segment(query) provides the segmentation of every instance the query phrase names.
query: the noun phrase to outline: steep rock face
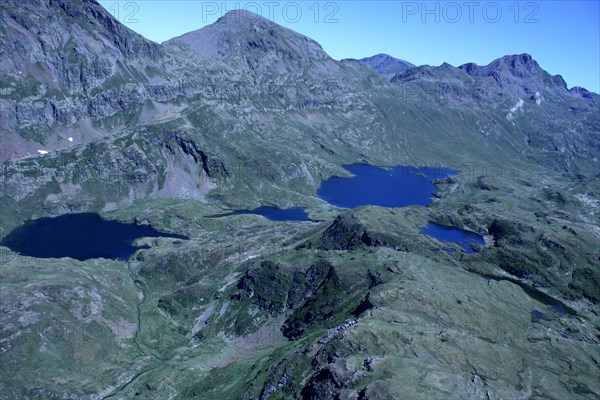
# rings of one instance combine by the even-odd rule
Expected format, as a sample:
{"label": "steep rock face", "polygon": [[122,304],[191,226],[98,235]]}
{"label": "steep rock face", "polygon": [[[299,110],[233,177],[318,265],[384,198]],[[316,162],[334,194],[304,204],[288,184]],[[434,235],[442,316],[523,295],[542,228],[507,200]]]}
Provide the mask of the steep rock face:
{"label": "steep rock face", "polygon": [[569,90],[571,93],[579,96],[583,98],[593,100],[597,105],[599,101],[600,103],[600,97],[597,93],[591,92],[586,89],[581,87],[575,86]]}
{"label": "steep rock face", "polygon": [[270,261],[263,261],[262,263],[247,271],[243,278],[239,281],[237,287],[240,291],[236,298],[239,300],[248,300],[263,309],[274,315],[280,314],[285,309],[287,293],[290,289],[291,282],[290,278],[280,271],[279,266]]}
{"label": "steep rock face", "polygon": [[[0,184],[0,233],[28,218],[86,210],[118,209],[111,216],[161,223],[190,232],[188,243],[153,243],[126,265],[110,261],[34,260],[1,250],[3,305],[7,315],[1,351],[11,370],[1,388],[9,397],[192,398],[211,392],[215,398],[446,398],[477,399],[486,398],[598,398],[597,375],[597,309],[586,306],[586,299],[571,303],[582,318],[560,314],[505,276],[492,283],[460,267],[498,268],[567,295],[579,293],[598,304],[597,224],[593,218],[598,202],[591,185],[572,188],[579,196],[530,176],[507,188],[501,179],[459,177],[437,183],[448,188],[431,206],[396,209],[365,207],[350,211],[327,224],[273,223],[253,217],[204,218],[206,210],[283,198],[288,202],[315,202],[315,187],[342,163],[358,160],[381,165],[445,162],[488,162],[491,157],[502,167],[521,160],[537,160],[552,181],[573,182],[558,173],[551,149],[547,161],[536,157],[560,144],[558,130],[570,124],[573,148],[564,152],[577,163],[593,151],[599,125],[594,125],[595,97],[577,88],[566,93],[559,79],[536,99],[534,92],[512,113],[517,100],[503,97],[511,81],[519,88],[538,67],[526,57],[500,63],[501,83],[471,66],[468,72],[449,66],[412,68],[408,81],[425,90],[421,99],[402,98],[401,82],[391,86],[375,71],[358,61],[298,60],[318,49],[289,32],[257,35],[251,23],[237,37],[250,39],[238,53],[234,36],[223,42],[223,54],[203,55],[183,46],[166,51],[167,76],[148,69],[149,84],[142,78],[114,88],[108,82],[92,88],[93,115],[110,115],[122,103],[126,110],[153,98],[152,119],[138,125],[134,111],[130,121],[109,122],[111,129],[129,128],[75,148],[3,163]],[[461,226],[487,228],[498,244],[471,255],[441,252],[442,246],[417,233],[420,226],[437,214]],[[478,97],[445,102],[427,90],[438,83],[455,95],[464,94],[464,83],[474,83]],[[109,40],[128,68],[136,63],[138,51]],[[82,327],[82,317],[92,329],[83,336],[61,329],[66,321]],[[167,110],[157,103],[178,97],[180,110]],[[268,255],[264,245],[273,243],[283,251]],[[25,101],[18,106],[28,119],[31,113]],[[557,211],[547,221],[537,210]],[[277,73],[276,63],[285,63],[286,74]],[[40,110],[46,110],[42,94],[36,97]],[[214,195],[209,204],[201,204],[210,189]],[[323,218],[332,220],[338,209],[330,209]],[[30,359],[42,360],[32,374]],[[548,128],[551,136],[532,135]],[[339,70],[334,73],[326,66],[333,62]],[[309,242],[317,248],[292,246]],[[98,362],[110,366],[97,372]]]}
{"label": "steep rock face", "polygon": [[313,375],[310,379],[308,383],[301,392],[304,399],[314,400],[328,398],[334,398],[338,396],[342,385],[339,382],[333,371],[328,368],[324,368]]}
{"label": "steep rock face", "polygon": [[[562,96],[570,94],[561,75],[553,76],[543,70],[535,60],[528,54],[521,54],[502,57],[485,66],[479,66],[473,63],[468,63],[455,68],[449,64],[445,63],[438,67],[426,66],[415,67],[396,74],[392,81],[397,83],[423,81],[437,81],[441,84],[452,84],[461,83],[466,87],[461,100],[466,102],[479,101],[502,101],[502,95],[508,100],[529,96],[534,96],[536,92],[540,94],[544,91],[552,91],[554,95]],[[468,93],[471,89],[475,93]]]}
{"label": "steep rock face", "polygon": [[[304,118],[320,122],[317,129],[324,133],[338,130],[351,147],[366,146],[376,132],[384,143],[407,147],[429,127],[438,103],[450,108],[438,116],[446,127],[457,113],[472,132],[461,129],[466,143],[474,143],[472,136],[484,136],[485,147],[503,146],[508,139],[513,143],[513,157],[534,152],[555,168],[573,174],[587,174],[593,165],[593,153],[600,144],[589,132],[600,127],[597,96],[579,89],[567,90],[561,78],[549,76],[529,55],[506,56],[483,68],[469,63],[457,69],[447,64],[437,67],[414,67],[394,76],[392,88],[386,84],[385,79],[363,63],[350,60],[335,62],[314,41],[246,11],[231,11],[214,24],[159,45],[148,41],[121,25],[92,0],[75,4],[54,1],[31,3],[28,7],[43,10],[26,14],[11,3],[1,11],[9,29],[0,33],[0,50],[11,56],[3,59],[2,69],[9,71],[0,91],[0,106],[3,112],[2,127],[7,131],[0,154],[0,160],[73,146],[172,111],[179,107],[200,103],[209,104],[224,120],[243,109],[277,127],[274,115],[294,111],[301,113],[318,110],[314,116],[287,117],[286,121]],[[44,14],[57,28],[44,33],[38,20]],[[384,65],[397,62],[379,54],[369,60]],[[348,117],[364,122],[364,127],[356,132]],[[320,138],[315,140],[330,155],[336,155]],[[340,112],[336,117],[322,115],[331,110]],[[342,118],[348,121],[349,127],[340,129]],[[478,113],[465,121],[463,113]],[[16,67],[27,65],[25,71]]]}
{"label": "steep rock face", "polygon": [[2,71],[18,81],[22,81],[29,75],[48,84],[54,83],[60,89],[71,95],[83,92],[87,94],[93,89],[103,84],[106,79],[114,73],[117,68],[116,61],[131,62],[137,60],[156,61],[164,57],[164,51],[159,45],[148,40],[127,28],[116,20],[102,7],[94,1],[88,0],[79,2],[50,0],[38,0],[23,2],[9,0],[3,4],[1,17],[5,28],[0,36],[2,57],[0,64]]}
{"label": "steep rock face", "polygon": [[[342,281],[331,264],[320,259],[305,270],[295,268],[291,271],[286,271],[277,263],[270,261],[261,261],[252,266],[237,283],[236,290],[231,299],[238,302],[248,301],[273,316],[277,316],[287,311],[289,315],[282,328],[283,335],[293,340],[299,338],[311,326],[334,317],[333,310],[348,300],[352,293],[351,286]],[[362,278],[352,284],[357,285],[363,289],[367,288],[366,279]]]}
{"label": "steep rock face", "polygon": [[[296,340],[306,332],[307,328],[320,322],[330,319],[335,313],[338,308],[347,300],[350,293],[347,286],[339,278],[334,268],[326,263],[322,263],[315,266],[326,273],[320,278],[315,289],[311,290],[309,295],[304,295],[307,299],[301,306],[294,310],[292,314],[287,318],[282,327],[282,331],[284,335],[291,340]],[[307,276],[310,277],[314,272],[316,268],[312,268],[307,271]]]}
{"label": "steep rock face", "polygon": [[[98,130],[89,123],[122,113],[117,125],[124,125],[129,114],[136,114],[147,98],[145,86],[149,78],[146,68],[154,68],[166,56],[161,46],[146,39],[130,30],[116,20],[102,7],[93,0],[77,1],[38,0],[25,2],[11,1],[2,4],[0,15],[4,29],[0,31],[0,69],[2,76],[0,91],[0,104],[3,116],[1,126],[11,134],[4,139],[0,160],[35,152],[32,146],[65,147],[69,145],[66,139],[72,136],[79,143],[104,133],[102,129]],[[61,127],[62,133],[52,134]]]}
{"label": "steep rock face", "polygon": [[[87,161],[100,164],[79,168],[84,176],[90,168],[99,176],[122,176],[122,190],[129,193],[130,186],[153,175],[163,188],[156,187],[163,196],[203,199],[206,191],[231,174],[226,166],[272,168],[283,185],[297,178],[307,195],[323,177],[315,173],[323,166],[357,159],[383,164],[409,163],[416,160],[451,163],[464,161],[533,162],[573,176],[584,176],[598,169],[594,158],[600,145],[597,97],[576,88],[568,92],[560,82],[553,86],[553,79],[527,55],[503,57],[486,67],[466,66],[415,67],[395,76],[391,85],[377,72],[357,60],[333,61],[314,41],[247,12],[231,12],[210,26],[157,46],[118,24],[92,0],[81,3],[46,2],[34,3],[58,26],[66,37],[51,39],[46,56],[40,43],[30,52],[20,53],[12,48],[38,38],[35,13],[22,15],[15,3],[1,11],[10,28],[1,32],[4,69],[24,55],[44,58],[45,71],[62,71],[63,65],[73,65],[73,78],[56,76],[57,82],[30,66],[28,78],[6,78],[0,95],[5,133],[2,145],[3,158],[64,148],[70,149],[63,154],[36,157],[23,163],[30,175],[26,179],[9,162],[3,171],[7,174],[4,194],[14,199],[64,199],[62,210],[92,210],[101,202],[79,201],[99,196],[84,191],[63,193],[74,180],[64,173],[63,161],[108,147],[114,160],[126,159],[119,168],[95,156]],[[340,237],[330,243],[324,238],[324,247],[379,245],[371,230],[358,232],[343,245]],[[149,142],[171,155],[154,157],[147,168],[134,163],[140,150]],[[240,184],[238,193],[219,193],[230,197],[261,196]],[[93,144],[75,150],[71,149],[100,135],[102,145]],[[518,88],[518,101],[501,83],[505,81]],[[530,83],[548,82],[540,92],[531,93]],[[181,151],[185,161],[168,164]],[[165,129],[153,130],[156,123],[164,123]],[[133,190],[133,199],[147,194]],[[209,175],[211,186],[199,182]],[[417,89],[415,99],[405,89]],[[61,211],[53,207],[47,209],[54,215]],[[493,77],[494,72],[502,77],[500,84]],[[278,164],[289,159],[290,168]],[[175,131],[179,136],[166,138]]]}
{"label": "steep rock face", "polygon": [[385,241],[369,233],[363,225],[352,215],[339,215],[334,221],[323,233],[321,239],[321,245],[324,250],[353,250],[360,247],[384,245]]}

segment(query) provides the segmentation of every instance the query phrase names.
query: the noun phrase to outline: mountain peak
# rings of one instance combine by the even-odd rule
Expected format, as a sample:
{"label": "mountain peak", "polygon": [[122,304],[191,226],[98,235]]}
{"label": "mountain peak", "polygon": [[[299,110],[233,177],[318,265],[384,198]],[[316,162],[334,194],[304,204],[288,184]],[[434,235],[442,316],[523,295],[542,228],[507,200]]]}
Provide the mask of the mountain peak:
{"label": "mountain peak", "polygon": [[507,55],[495,60],[480,70],[482,72],[487,75],[490,75],[495,73],[503,75],[510,75],[521,78],[539,74],[543,71],[539,64],[527,53],[515,55]]}
{"label": "mountain peak", "polygon": [[479,69],[480,68],[477,64],[470,62],[472,63],[467,63],[460,66],[458,68],[464,71],[469,75],[478,75]]}
{"label": "mountain peak", "polygon": [[473,76],[490,77],[503,86],[514,84],[518,86],[539,87],[554,87],[560,89],[567,89],[566,83],[560,75],[551,75],[542,68],[533,58],[530,54],[524,53],[523,54],[507,55],[499,58],[484,66],[479,66],[473,63],[462,64],[459,68],[467,74]]}
{"label": "mountain peak", "polygon": [[222,16],[214,23],[218,24],[229,23],[233,23],[237,24],[244,23],[260,22],[265,23],[274,23],[269,20],[265,18],[260,15],[245,9],[235,9],[227,12]]}
{"label": "mountain peak", "polygon": [[537,63],[530,54],[526,53],[521,53],[523,54],[508,55],[501,57],[500,60],[508,60],[513,61],[520,62],[524,64],[533,64],[537,65]]}
{"label": "mountain peak", "polygon": [[590,99],[596,101],[600,100],[600,96],[596,93],[590,91],[582,87],[577,86],[573,86],[569,91],[573,94],[586,99]]}
{"label": "mountain peak", "polygon": [[361,60],[373,60],[390,61],[399,60],[386,53],[380,53],[373,56],[364,58]]}
{"label": "mountain peak", "polygon": [[540,68],[539,64],[532,58],[532,56],[526,53],[515,55],[508,55],[500,58],[491,64],[505,65],[510,69],[515,72],[521,72],[525,70],[530,71],[536,70]]}
{"label": "mountain peak", "polygon": [[268,54],[273,57],[301,62],[309,62],[323,60],[331,60],[318,43],[303,35],[279,25],[253,12],[237,9],[228,12],[212,24],[169,40],[165,45],[186,48],[204,57],[220,57],[235,56],[257,60]]}
{"label": "mountain peak", "polygon": [[518,77],[522,77],[537,73],[542,70],[538,63],[527,52],[522,54],[514,55],[507,55],[499,58],[493,61],[489,64],[485,66],[479,66],[474,63],[467,63],[458,67],[470,75],[490,75],[494,73],[507,73]]}
{"label": "mountain peak", "polygon": [[359,61],[363,63],[368,65],[380,73],[390,78],[394,76],[395,74],[403,72],[415,66],[408,62],[394,57],[384,53],[380,53],[373,56],[360,59]]}

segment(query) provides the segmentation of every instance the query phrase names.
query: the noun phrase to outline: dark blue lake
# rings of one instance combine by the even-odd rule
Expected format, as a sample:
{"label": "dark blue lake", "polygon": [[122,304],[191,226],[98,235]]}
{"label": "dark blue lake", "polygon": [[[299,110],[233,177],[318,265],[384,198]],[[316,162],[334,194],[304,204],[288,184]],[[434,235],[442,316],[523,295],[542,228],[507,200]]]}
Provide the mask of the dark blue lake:
{"label": "dark blue lake", "polygon": [[398,166],[387,169],[365,164],[351,164],[342,166],[355,176],[351,177],[333,177],[323,182],[318,191],[318,196],[329,203],[340,207],[351,208],[363,205],[374,205],[384,207],[403,207],[411,205],[428,205],[433,194],[438,189],[433,183],[434,179],[443,179],[458,172],[449,168],[424,167],[420,168],[414,167]]}
{"label": "dark blue lake", "polygon": [[308,214],[303,207],[294,207],[286,209],[281,209],[268,206],[262,206],[252,210],[237,210],[232,212],[210,216],[213,217],[222,217],[234,215],[240,215],[249,214],[260,215],[272,221],[312,221],[308,216]]}
{"label": "dark blue lake", "polygon": [[[421,167],[423,168],[398,166],[387,169],[365,164],[348,164],[342,166],[355,176],[349,177],[341,177],[335,176],[323,181],[317,193],[321,199],[333,205],[346,208],[352,208],[363,205],[375,205],[383,207],[402,207],[410,205],[427,205],[437,188],[432,181],[436,179],[443,179],[458,172],[449,168]],[[311,221],[303,207],[296,207],[281,209],[266,206],[262,206],[252,210],[238,210],[228,213],[211,216],[220,217],[239,214],[252,214],[261,215],[272,221]]]}
{"label": "dark blue lake", "polygon": [[451,242],[459,245],[463,248],[465,253],[473,253],[472,244],[484,245],[485,241],[483,237],[473,232],[466,231],[455,227],[436,224],[431,222],[429,222],[426,228],[421,229],[420,233],[433,237],[442,242]]}
{"label": "dark blue lake", "polygon": [[0,242],[4,246],[23,255],[41,258],[52,258],[69,257],[80,260],[99,258],[126,260],[140,247],[133,246],[131,242],[140,237],[166,237],[182,239],[188,239],[184,236],[159,232],[149,226],[122,223],[114,221],[103,220],[98,214],[90,213],[83,213],[79,214],[72,214],[51,218],[44,218],[28,221],[15,229]]}

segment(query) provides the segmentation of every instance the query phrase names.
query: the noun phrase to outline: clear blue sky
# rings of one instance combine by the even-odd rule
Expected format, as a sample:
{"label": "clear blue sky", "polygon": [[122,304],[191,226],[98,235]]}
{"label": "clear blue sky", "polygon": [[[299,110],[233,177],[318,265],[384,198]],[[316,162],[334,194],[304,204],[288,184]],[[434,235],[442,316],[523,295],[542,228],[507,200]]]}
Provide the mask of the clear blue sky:
{"label": "clear blue sky", "polygon": [[529,53],[550,73],[563,75],[569,87],[582,86],[595,92],[600,93],[600,0],[570,1],[399,1],[255,1],[140,0],[136,1],[99,1],[102,5],[127,26],[153,41],[161,42],[212,23],[225,12],[235,8],[245,8],[314,39],[335,59],[367,57],[382,52],[418,65],[439,65],[446,62],[456,66],[468,62],[484,65],[503,55]]}

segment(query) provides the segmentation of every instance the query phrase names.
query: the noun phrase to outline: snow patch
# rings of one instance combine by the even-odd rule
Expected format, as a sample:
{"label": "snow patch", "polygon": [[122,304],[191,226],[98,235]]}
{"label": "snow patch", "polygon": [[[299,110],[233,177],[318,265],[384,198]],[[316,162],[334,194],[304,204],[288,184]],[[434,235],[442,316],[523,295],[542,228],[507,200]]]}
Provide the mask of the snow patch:
{"label": "snow patch", "polygon": [[523,108],[524,103],[523,99],[519,99],[517,103],[512,107],[506,117],[509,121],[513,121],[514,117],[514,114],[518,112],[519,110]]}
{"label": "snow patch", "polygon": [[600,209],[600,201],[594,199],[585,194],[575,194],[574,197],[579,201],[589,208],[591,209],[591,213],[594,214]]}
{"label": "snow patch", "polygon": [[102,298],[98,292],[94,289],[93,288],[90,294],[90,300],[91,298],[90,305],[92,317],[97,315],[100,314],[103,308],[103,302]]}
{"label": "snow patch", "polygon": [[39,316],[39,314],[33,311],[26,311],[19,319],[19,323],[24,327],[35,323],[39,321],[38,314]]}
{"label": "snow patch", "polygon": [[37,150],[38,153],[42,155],[47,154],[48,154],[48,151],[44,150]]}
{"label": "snow patch", "polygon": [[73,142],[73,138],[71,137],[70,136],[67,140],[70,142]]}
{"label": "snow patch", "polygon": [[211,302],[204,312],[194,320],[193,327],[193,332],[196,332],[202,329],[206,324],[211,315],[213,314],[216,308],[216,305],[212,302]]}

